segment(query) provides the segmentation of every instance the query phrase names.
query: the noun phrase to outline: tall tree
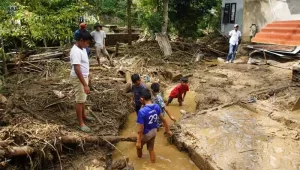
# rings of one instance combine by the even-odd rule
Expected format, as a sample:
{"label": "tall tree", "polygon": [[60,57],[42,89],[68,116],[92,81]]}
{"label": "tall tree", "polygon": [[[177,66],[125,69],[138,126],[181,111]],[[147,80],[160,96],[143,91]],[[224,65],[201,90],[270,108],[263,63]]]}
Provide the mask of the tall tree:
{"label": "tall tree", "polygon": [[132,20],[131,16],[131,12],[132,0],[127,0],[127,13],[128,27],[128,44],[131,45],[132,45],[132,35],[131,20]]}
{"label": "tall tree", "polygon": [[199,28],[200,24],[207,15],[207,14],[211,13],[211,11],[219,2],[219,0],[183,0],[185,1],[179,0],[173,0],[171,1],[170,2],[170,8],[172,8],[172,10],[170,10],[170,20],[178,32],[179,36],[184,37],[198,37],[201,31]]}
{"label": "tall tree", "polygon": [[163,20],[162,33],[163,35],[167,34],[168,24],[168,14],[169,6],[168,8],[169,4],[169,0],[163,0],[164,11],[163,14]]}

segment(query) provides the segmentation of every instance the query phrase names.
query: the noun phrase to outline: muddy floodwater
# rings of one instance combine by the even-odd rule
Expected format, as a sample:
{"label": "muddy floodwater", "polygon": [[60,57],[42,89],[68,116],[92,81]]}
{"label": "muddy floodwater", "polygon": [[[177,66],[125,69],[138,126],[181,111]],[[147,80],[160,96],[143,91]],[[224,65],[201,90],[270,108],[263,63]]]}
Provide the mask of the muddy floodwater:
{"label": "muddy floodwater", "polygon": [[[155,145],[154,149],[156,154],[156,163],[150,163],[149,153],[144,145],[143,152],[143,158],[137,158],[135,143],[128,143],[122,142],[117,145],[118,149],[127,157],[128,157],[130,161],[137,170],[198,170],[197,166],[190,160],[189,156],[185,152],[181,152],[173,145],[169,144],[167,139],[164,135],[164,128],[161,128],[156,137],[155,141]],[[167,107],[172,115],[178,120],[181,116],[180,110],[185,110],[191,112],[195,112],[196,108],[195,97],[195,92],[188,92],[184,103],[182,107],[179,107],[177,101],[173,99],[173,103]],[[136,136],[137,134],[136,117],[136,113],[132,113],[128,118],[128,120],[123,129],[121,133],[122,136]],[[124,157],[119,151],[115,151],[114,158],[120,158]],[[166,118],[169,124],[174,124],[173,123],[166,114]],[[168,96],[170,90],[165,93],[165,97]]]}

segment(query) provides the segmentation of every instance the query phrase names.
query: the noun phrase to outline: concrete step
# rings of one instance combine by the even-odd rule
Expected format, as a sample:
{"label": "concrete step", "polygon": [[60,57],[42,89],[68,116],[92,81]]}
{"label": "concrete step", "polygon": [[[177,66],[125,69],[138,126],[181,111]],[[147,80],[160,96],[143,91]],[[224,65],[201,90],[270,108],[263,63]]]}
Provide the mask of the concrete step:
{"label": "concrete step", "polygon": [[292,28],[288,28],[276,27],[269,27],[271,28],[266,27],[261,29],[261,33],[285,33],[296,34],[300,34],[300,28],[295,28],[297,29]]}
{"label": "concrete step", "polygon": [[300,41],[300,34],[296,34],[284,33],[273,33],[268,32],[264,33],[261,33],[257,35],[257,38],[262,38],[277,39],[291,41]]}
{"label": "concrete step", "polygon": [[255,37],[252,40],[252,42],[270,44],[286,45],[295,46],[300,46],[300,20],[294,20],[292,21],[276,21],[268,24],[263,29],[262,27],[261,32],[257,33]]}

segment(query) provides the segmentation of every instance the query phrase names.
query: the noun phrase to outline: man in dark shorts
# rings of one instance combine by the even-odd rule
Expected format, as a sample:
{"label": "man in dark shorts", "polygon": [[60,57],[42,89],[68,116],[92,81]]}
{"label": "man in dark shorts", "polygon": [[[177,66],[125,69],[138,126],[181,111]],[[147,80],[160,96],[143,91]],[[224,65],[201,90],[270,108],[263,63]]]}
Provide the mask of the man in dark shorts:
{"label": "man in dark shorts", "polygon": [[137,119],[138,127],[138,134],[136,146],[137,150],[137,154],[140,159],[142,157],[142,153],[143,145],[147,144],[147,151],[148,149],[150,155],[150,159],[152,163],[155,163],[155,157],[154,148],[155,140],[157,129],[157,124],[159,119],[162,121],[165,127],[165,131],[170,135],[172,135],[172,133],[169,129],[169,127],[161,112],[160,106],[152,103],[150,90],[145,88],[141,92],[140,97],[141,103],[145,106],[139,110]]}

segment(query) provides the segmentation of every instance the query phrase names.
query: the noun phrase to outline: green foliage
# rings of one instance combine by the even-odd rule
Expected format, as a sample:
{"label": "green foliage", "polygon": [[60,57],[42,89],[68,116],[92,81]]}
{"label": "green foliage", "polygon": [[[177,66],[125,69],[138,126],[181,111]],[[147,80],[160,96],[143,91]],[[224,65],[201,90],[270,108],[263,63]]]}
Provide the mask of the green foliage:
{"label": "green foliage", "polygon": [[[187,37],[196,38],[203,35],[202,30],[210,27],[214,28],[219,26],[220,20],[219,15],[220,17],[221,5],[221,0],[169,0],[169,33],[175,33],[182,37]],[[133,2],[137,4],[138,23],[143,26],[156,33],[161,31],[161,28],[163,20],[163,0],[137,0]],[[211,13],[212,9],[217,12],[215,14]]]}
{"label": "green foliage", "polygon": [[200,25],[199,25],[205,18],[211,14],[211,9],[213,9],[213,7],[218,5],[219,1],[220,0],[187,0],[183,1],[179,0],[171,0],[170,3],[170,7],[171,11],[169,13],[170,19],[171,21],[174,25],[177,30],[178,30],[179,36],[186,37],[194,37],[194,38],[201,35]]}
{"label": "green foliage", "polygon": [[[72,37],[73,33],[78,26],[78,17],[87,15],[95,17],[98,22],[104,22],[106,24],[116,23],[110,18],[119,18],[123,24],[127,22],[127,0],[0,0],[0,37],[15,43],[22,44],[22,46],[31,48],[35,47],[36,43],[44,40],[52,42],[64,42],[68,40]],[[175,33],[183,37],[191,37],[195,38],[202,35],[202,30],[209,28],[212,29],[219,28],[220,22],[221,0],[169,0],[169,33]],[[133,0],[132,11],[132,17],[133,25],[141,26],[143,28],[147,28],[152,33],[161,32],[163,20],[163,0]],[[14,6],[18,8],[15,12],[8,11],[8,6]],[[214,8],[215,14],[211,13],[210,10]],[[87,24],[94,25],[93,21]],[[6,42],[5,44],[10,44]]]}
{"label": "green foliage", "polygon": [[88,3],[84,2],[79,3],[75,0],[17,0],[9,5],[15,5],[17,9],[16,13],[6,14],[6,10],[1,10],[1,12],[7,15],[1,15],[0,18],[3,22],[0,23],[1,31],[0,36],[6,38],[12,38],[17,39],[22,42],[22,44],[30,48],[35,46],[35,42],[40,41],[44,39],[53,41],[62,42],[68,39],[72,36],[73,32],[72,28],[78,25],[78,17],[84,14],[85,10],[85,7],[88,7]]}
{"label": "green foliage", "polygon": [[140,1],[136,1],[137,7],[136,11],[138,18],[138,24],[144,27],[144,28],[148,28],[151,32],[152,33],[156,33],[161,31],[162,24],[163,18],[162,14],[163,15],[162,11],[160,7],[162,4],[163,3],[158,0],[138,0]]}
{"label": "green foliage", "polygon": [[102,16],[118,17],[119,18],[124,21],[125,20],[127,15],[126,10],[127,4],[127,0],[89,0],[90,8],[90,14],[92,15],[96,15],[98,18],[100,15],[100,21],[103,22],[102,20]]}

